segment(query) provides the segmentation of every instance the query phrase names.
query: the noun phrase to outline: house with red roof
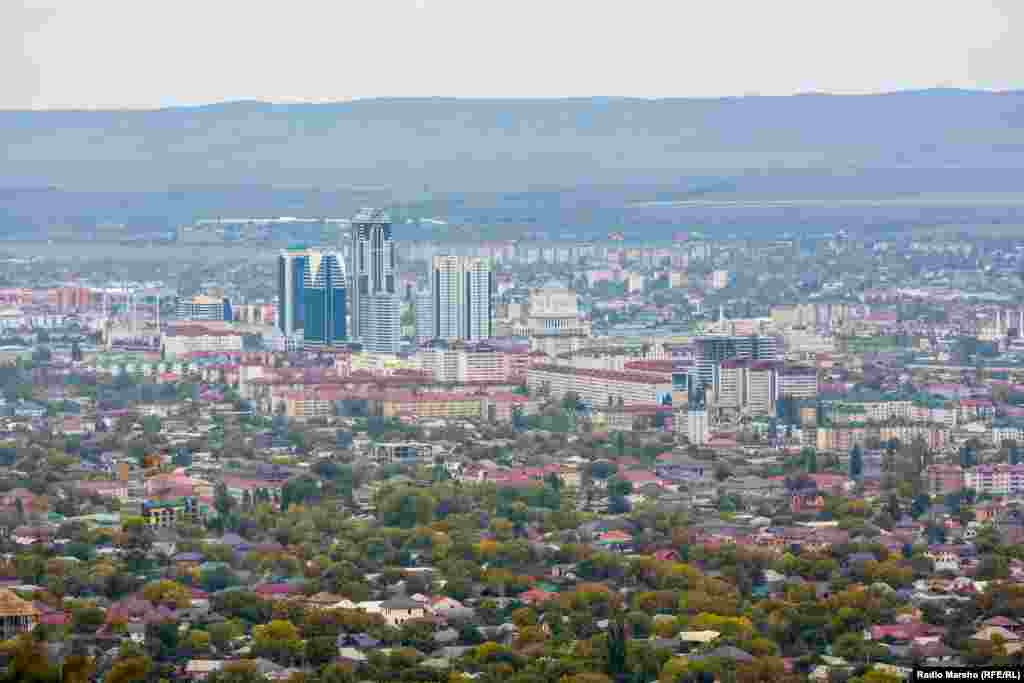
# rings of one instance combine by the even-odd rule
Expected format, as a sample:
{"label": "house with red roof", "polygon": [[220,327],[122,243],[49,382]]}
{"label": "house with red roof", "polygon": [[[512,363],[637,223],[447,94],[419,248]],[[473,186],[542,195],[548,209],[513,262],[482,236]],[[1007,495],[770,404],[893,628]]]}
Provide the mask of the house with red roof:
{"label": "house with red roof", "polygon": [[557,597],[557,593],[550,592],[537,588],[533,588],[522,593],[517,596],[519,601],[527,605],[535,605],[544,603]]}

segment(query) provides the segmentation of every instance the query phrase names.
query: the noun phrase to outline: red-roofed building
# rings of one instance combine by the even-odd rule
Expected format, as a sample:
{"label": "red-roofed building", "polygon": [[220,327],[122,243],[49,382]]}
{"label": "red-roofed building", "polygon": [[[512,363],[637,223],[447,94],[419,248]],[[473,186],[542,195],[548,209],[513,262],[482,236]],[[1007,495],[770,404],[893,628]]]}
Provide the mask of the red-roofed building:
{"label": "red-roofed building", "polygon": [[548,592],[538,588],[534,588],[517,595],[519,601],[526,605],[535,605],[544,603],[557,597],[558,593]]}

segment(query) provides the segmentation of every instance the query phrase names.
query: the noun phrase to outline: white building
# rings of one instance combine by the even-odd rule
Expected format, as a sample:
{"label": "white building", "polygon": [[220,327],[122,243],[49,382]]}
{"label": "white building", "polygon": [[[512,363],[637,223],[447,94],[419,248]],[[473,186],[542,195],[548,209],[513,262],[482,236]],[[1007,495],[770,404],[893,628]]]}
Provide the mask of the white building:
{"label": "white building", "polygon": [[430,277],[433,339],[479,341],[491,338],[494,333],[494,308],[493,303],[495,287],[493,270],[489,259],[477,257],[445,256],[433,257]]}
{"label": "white building", "polygon": [[672,380],[663,379],[644,373],[581,369],[554,365],[536,365],[527,369],[527,383],[531,393],[562,397],[568,392],[576,392],[583,401],[593,407],[602,407],[613,405],[657,404],[672,393]]}
{"label": "white building", "polygon": [[240,352],[243,348],[243,335],[234,331],[210,329],[198,326],[181,326],[172,329],[169,333],[164,335],[162,341],[163,347],[167,354],[176,355],[183,355],[194,352],[220,352],[233,351]]}
{"label": "white building", "polygon": [[687,411],[686,430],[686,434],[690,443],[696,445],[703,445],[708,439],[709,433],[707,411],[703,408],[693,408]]}
{"label": "white building", "polygon": [[474,347],[436,348],[426,348],[418,350],[416,354],[417,365],[420,369],[431,373],[436,381],[450,383],[487,382],[507,382],[511,373],[511,360],[509,354],[484,345]]}
{"label": "white building", "polygon": [[361,332],[360,340],[365,351],[392,354],[398,352],[401,339],[400,330],[400,301],[396,294],[381,293],[364,296],[359,299]]}
{"label": "white building", "polygon": [[428,289],[427,291],[416,292],[414,303],[415,312],[415,341],[418,345],[430,341],[433,337],[433,310],[431,293]]}

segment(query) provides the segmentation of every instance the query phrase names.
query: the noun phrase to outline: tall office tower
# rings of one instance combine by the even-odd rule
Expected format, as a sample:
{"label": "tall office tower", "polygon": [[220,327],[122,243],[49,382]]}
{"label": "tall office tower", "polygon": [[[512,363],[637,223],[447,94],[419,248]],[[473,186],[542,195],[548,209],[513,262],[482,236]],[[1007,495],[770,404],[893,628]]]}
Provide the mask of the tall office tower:
{"label": "tall office tower", "polygon": [[433,339],[433,309],[431,293],[428,289],[416,293],[414,297],[415,315],[415,341],[417,345],[425,343]]}
{"label": "tall office tower", "polygon": [[700,386],[709,387],[718,387],[721,362],[730,359],[747,360],[778,360],[780,350],[778,341],[775,337],[755,335],[745,336],[716,335],[695,338],[694,343],[695,360],[694,367],[695,383]]}
{"label": "tall office tower", "polygon": [[495,286],[493,270],[489,259],[480,257],[465,257],[445,255],[433,257],[430,278],[434,338],[452,340],[480,341],[493,337],[494,323],[494,300]]}
{"label": "tall office tower", "polygon": [[346,277],[344,260],[340,253],[312,250],[306,255],[304,278],[304,345],[308,348],[321,348],[330,347],[347,340],[346,299]]}
{"label": "tall office tower", "polygon": [[360,211],[352,220],[352,230],[350,306],[351,320],[350,331],[352,336],[362,341],[366,350],[392,353],[397,350],[400,339],[400,303],[396,290],[395,273],[396,269],[394,245],[392,239],[392,228],[389,216],[383,210],[367,208]]}
{"label": "tall office tower", "polygon": [[293,247],[282,251],[278,259],[278,327],[284,335],[291,336],[304,327],[304,296],[306,264],[309,252],[305,247]]}

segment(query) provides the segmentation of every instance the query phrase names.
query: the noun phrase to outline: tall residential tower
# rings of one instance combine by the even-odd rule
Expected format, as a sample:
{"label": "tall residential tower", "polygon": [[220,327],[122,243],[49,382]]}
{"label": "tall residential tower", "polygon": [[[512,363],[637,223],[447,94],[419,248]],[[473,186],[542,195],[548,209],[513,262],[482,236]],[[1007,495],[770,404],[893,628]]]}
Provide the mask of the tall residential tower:
{"label": "tall residential tower", "polygon": [[351,335],[362,342],[365,350],[374,352],[397,353],[400,340],[400,304],[396,290],[396,264],[390,217],[382,209],[362,209],[352,220],[351,279],[350,295]]}
{"label": "tall residential tower", "polygon": [[432,332],[434,339],[474,341],[480,341],[491,338],[494,333],[494,303],[495,287],[493,270],[489,259],[475,257],[445,256],[433,257],[430,276],[431,298]]}
{"label": "tall residential tower", "polygon": [[303,329],[304,317],[304,303],[305,271],[309,250],[304,247],[291,247],[282,251],[278,259],[278,327],[285,336],[291,336]]}

